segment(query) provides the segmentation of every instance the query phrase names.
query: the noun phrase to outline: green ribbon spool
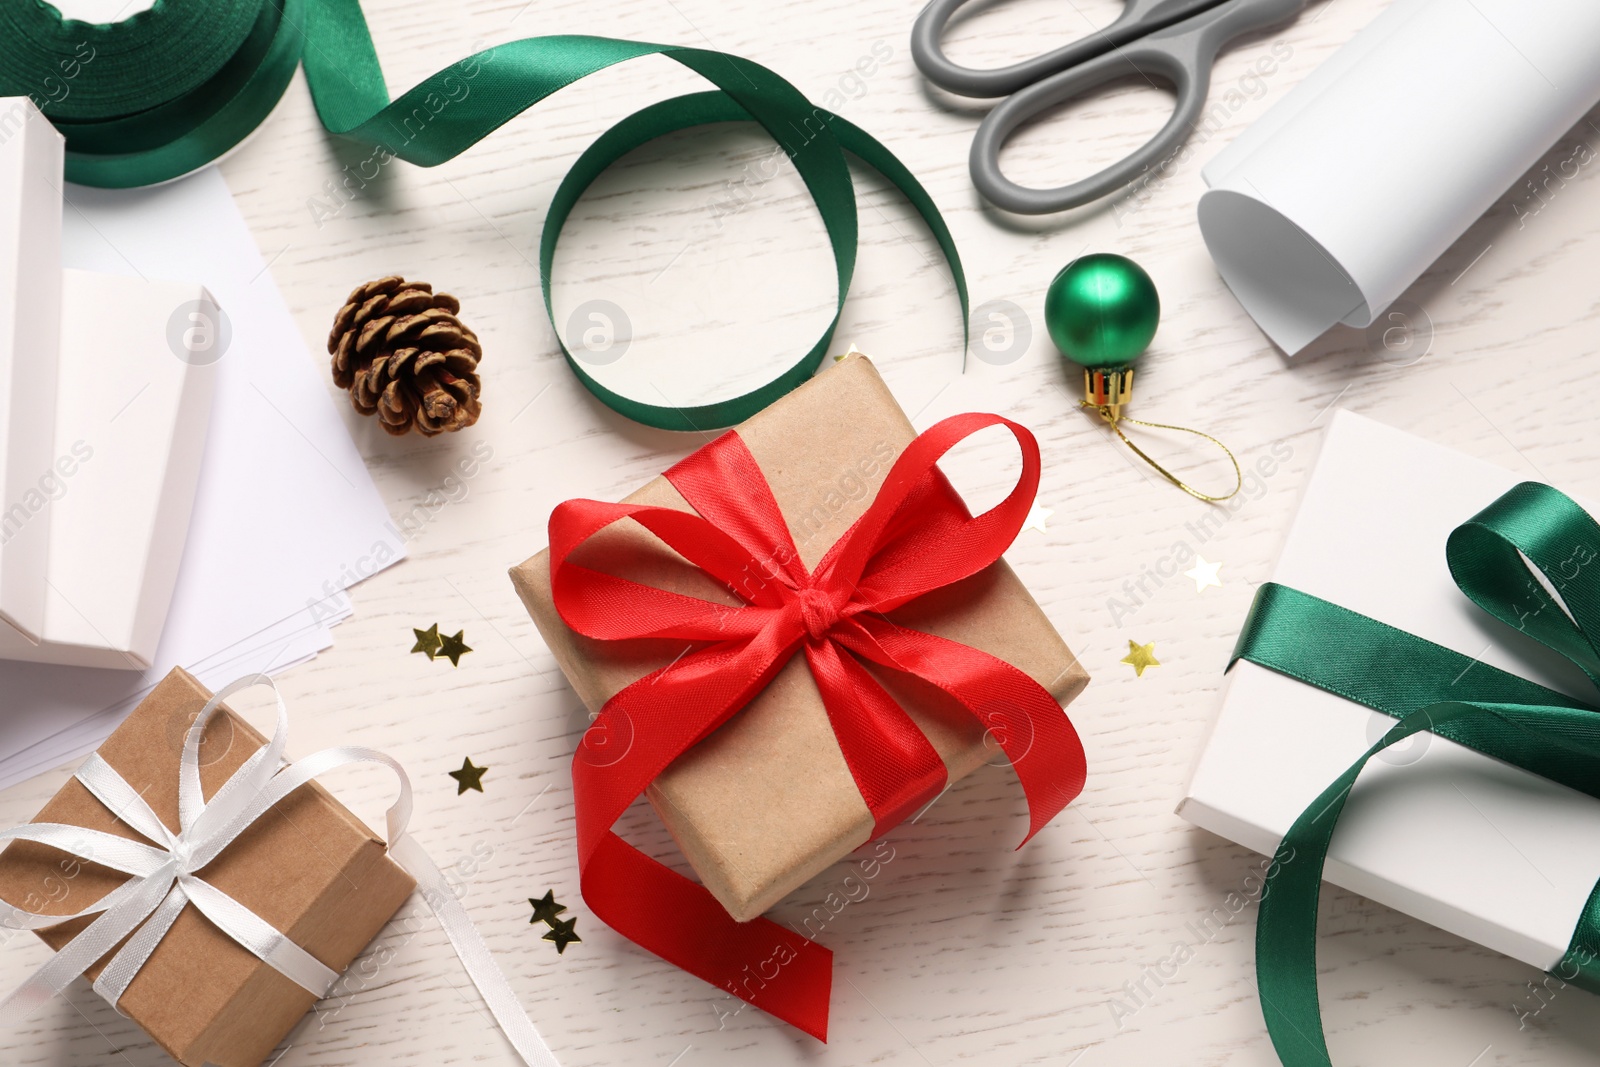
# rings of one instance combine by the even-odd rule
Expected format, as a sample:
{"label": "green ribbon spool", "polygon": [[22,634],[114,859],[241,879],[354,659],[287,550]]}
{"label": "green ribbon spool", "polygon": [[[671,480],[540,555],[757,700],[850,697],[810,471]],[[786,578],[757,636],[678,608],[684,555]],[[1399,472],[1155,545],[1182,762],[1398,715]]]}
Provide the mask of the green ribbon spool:
{"label": "green ribbon spool", "polygon": [[163,0],[123,22],[103,25],[67,20],[42,0],[0,3],[0,95],[31,96],[66,138],[68,181],[119,189],[167,181],[205,165],[237,145],[266,118],[302,62],[318,116],[327,130],[419,166],[434,166],[451,159],[548,95],[604,68],[645,55],[664,55],[706,78],[717,90],[669,99],[636,112],[603,134],[580,158],[562,182],[546,216],[540,250],[542,295],[554,328],[550,270],[560,230],[581,194],[604,169],[627,151],[668,132],[711,123],[755,120],[784,148],[816,202],[834,254],[838,289],[836,312],[822,336],[798,360],[766,384],[734,398],[688,408],[652,404],[611,391],[586,373],[555,330],[568,365],[595,397],[627,417],[657,428],[685,431],[732,425],[747,418],[814,374],[829,347],[853,274],[858,235],[855,196],[845,151],[876,169],[906,196],[932,231],[951,269],[961,306],[964,350],[968,313],[966,282],[954,241],[930,195],[891,151],[860,128],[814,105],[779,75],[746,59],[709,50],[585,36],[532,37],[488,48],[434,74],[391,102],[359,0]]}
{"label": "green ribbon spool", "polygon": [[[1293,588],[1268,582],[1259,589],[1233,654],[1400,720],[1301,814],[1281,843],[1295,858],[1280,865],[1269,892],[1261,897],[1257,933],[1258,988],[1268,1031],[1284,1067],[1330,1067],[1316,984],[1316,922],[1323,868],[1331,838],[1351,788],[1370,757],[1425,730],[1600,799],[1600,705],[1579,701]],[[1517,485],[1449,535],[1445,550],[1457,587],[1484,610],[1576,663],[1600,689],[1600,528],[1572,499],[1545,484],[1527,482]],[[1582,910],[1566,954],[1551,973],[1562,981],[1600,994],[1600,890],[1598,883]],[[1559,594],[1566,611],[1534,579],[1520,556],[1525,556]]]}

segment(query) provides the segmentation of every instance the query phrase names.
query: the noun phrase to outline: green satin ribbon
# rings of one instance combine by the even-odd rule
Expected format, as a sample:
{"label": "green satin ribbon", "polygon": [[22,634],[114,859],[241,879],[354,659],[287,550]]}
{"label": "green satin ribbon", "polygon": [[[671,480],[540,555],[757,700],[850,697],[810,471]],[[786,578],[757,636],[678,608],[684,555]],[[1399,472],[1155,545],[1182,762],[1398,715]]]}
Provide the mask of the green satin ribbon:
{"label": "green satin ribbon", "polygon": [[11,0],[0,5],[0,95],[30,95],[67,139],[67,179],[110,188],[146,185],[180,176],[215,159],[253,131],[281,97],[297,65],[303,63],[314,104],[325,129],[416,165],[433,166],[449,160],[555,91],[604,68],[646,55],[663,55],[707,78],[718,90],[664,100],[622,120],[585,151],[560,185],[545,221],[540,250],[543,297],[554,327],[550,272],[559,231],[580,195],[607,166],[629,150],[669,132],[709,123],[756,121],[783,147],[816,202],[834,254],[838,294],[835,314],[820,339],[772,381],[738,397],[692,408],[648,402],[607,389],[589,375],[555,332],[569,366],[594,396],[629,418],[661,429],[696,430],[739,423],[811,376],[826,355],[853,275],[858,234],[855,197],[846,150],[877,170],[905,195],[930,227],[950,266],[959,297],[965,341],[968,301],[964,273],[951,235],[929,193],[886,147],[858,127],[816,106],[776,73],[742,58],[709,50],[585,36],[553,36],[518,40],[483,50],[431,76],[391,102],[358,0],[157,0],[149,10],[109,26],[67,20],[42,0]]}
{"label": "green satin ribbon", "polygon": [[[741,421],[807,380],[824,358],[842,311],[853,271],[856,245],[854,194],[847,181],[842,190],[814,181],[795,155],[797,167],[819,205],[835,258],[837,278],[836,311],[822,336],[799,360],[775,379],[740,397],[695,407],[652,406],[614,392],[593,379],[561,341],[569,368],[595,396],[612,408],[640,422],[666,429],[693,430],[731,425]],[[750,120],[749,112],[728,94],[707,92],[672,99],[642,110],[618,123],[585,151],[563,179],[551,203],[542,229],[539,260],[544,304],[553,325],[555,321],[551,290],[552,264],[562,226],[584,190],[616,159],[649,140],[688,126]],[[954,241],[935,204],[914,176],[888,149],[854,124],[825,110],[807,107],[813,115],[809,121],[831,131],[841,147],[895,184],[918,211],[942,248],[955,280],[964,324],[968,314],[968,299],[964,276]],[[768,129],[789,150],[780,134]],[[827,204],[838,204],[841,209],[830,211]]]}
{"label": "green satin ribbon", "polygon": [[[1232,659],[1245,659],[1392,716],[1400,721],[1302,812],[1282,842],[1294,859],[1283,863],[1260,904],[1257,934],[1258,989],[1269,1034],[1285,1067],[1330,1067],[1316,986],[1316,929],[1318,900],[1327,849],[1351,788],[1370,757],[1418,732],[1430,732],[1600,799],[1600,705],[1579,701],[1290,587],[1269,583],[1260,587]],[[1600,525],[1568,497],[1545,484],[1521,482],[1449,535],[1446,557],[1457,587],[1484,610],[1576,663],[1600,688]],[[1582,911],[1566,955],[1551,973],[1566,982],[1600,994],[1600,890],[1598,883]],[[1522,560],[1524,555],[1559,595],[1560,602],[1549,596]]]}

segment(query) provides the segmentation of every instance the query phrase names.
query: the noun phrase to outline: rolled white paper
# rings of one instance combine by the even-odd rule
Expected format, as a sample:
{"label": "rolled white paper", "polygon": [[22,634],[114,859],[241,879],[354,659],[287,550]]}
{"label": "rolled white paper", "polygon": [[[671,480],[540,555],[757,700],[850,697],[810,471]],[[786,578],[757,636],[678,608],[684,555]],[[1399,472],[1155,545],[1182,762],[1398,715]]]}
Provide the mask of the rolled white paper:
{"label": "rolled white paper", "polygon": [[1386,10],[1206,166],[1198,214],[1201,231],[1219,272],[1242,305],[1271,340],[1292,356],[1336,323],[1367,326],[1600,99],[1600,2],[1580,0],[1395,0]]}

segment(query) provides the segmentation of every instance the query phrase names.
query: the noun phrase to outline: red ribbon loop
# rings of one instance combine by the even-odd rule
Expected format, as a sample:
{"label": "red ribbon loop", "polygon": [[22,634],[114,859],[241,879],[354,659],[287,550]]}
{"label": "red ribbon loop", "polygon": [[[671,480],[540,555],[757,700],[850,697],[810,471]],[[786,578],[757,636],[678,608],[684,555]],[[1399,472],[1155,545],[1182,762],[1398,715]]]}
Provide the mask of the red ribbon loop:
{"label": "red ribbon loop", "polygon": [[[698,515],[667,508],[573,500],[557,506],[550,519],[552,586],[556,607],[570,628],[595,640],[666,638],[694,643],[677,659],[615,694],[601,710],[574,756],[573,772],[581,880],[585,900],[614,930],[673,963],[826,1041],[832,952],[765,918],[737,924],[704,888],[638,852],[611,832],[618,817],[671,762],[747,704],[797,651],[803,651],[850,771],[881,835],[938,794],[946,784],[945,764],[916,725],[862,665],[862,660],[936,684],[987,726],[1011,759],[1030,806],[1030,838],[1081,791],[1086,771],[1082,747],[1072,725],[1050,693],[1016,667],[976,649],[897,625],[882,614],[994,564],[1019,533],[1037,491],[1040,463],[1038,444],[1028,429],[994,414],[964,414],[944,420],[916,438],[898,458],[868,509],[808,573],[765,477],[734,430],[672,467],[666,475]],[[584,567],[568,558],[587,539],[624,517],[638,523],[738,598],[738,607],[687,596]],[[1007,428],[1022,450],[1022,472],[1011,494],[987,512],[972,517],[935,464],[954,444],[991,425]]]}

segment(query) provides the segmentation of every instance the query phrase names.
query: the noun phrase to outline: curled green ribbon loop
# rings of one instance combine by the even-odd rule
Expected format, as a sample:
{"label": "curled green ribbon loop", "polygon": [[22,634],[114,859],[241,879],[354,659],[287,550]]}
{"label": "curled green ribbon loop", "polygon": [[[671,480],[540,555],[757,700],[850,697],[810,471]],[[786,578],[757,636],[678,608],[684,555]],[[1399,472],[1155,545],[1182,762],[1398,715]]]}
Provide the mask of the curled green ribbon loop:
{"label": "curled green ribbon loop", "polygon": [[[1259,590],[1232,658],[1245,659],[1395,717],[1400,721],[1302,812],[1282,842],[1295,859],[1282,865],[1270,893],[1261,899],[1257,932],[1258,988],[1268,1032],[1285,1067],[1330,1067],[1316,984],[1316,909],[1328,847],[1350,791],[1370,757],[1416,733],[1425,730],[1600,799],[1600,706],[1579,701],[1290,587],[1267,583]],[[1447,562],[1460,589],[1480,607],[1575,662],[1600,687],[1600,526],[1572,500],[1549,486],[1529,482],[1519,484],[1451,533],[1446,545]],[[1563,981],[1600,994],[1600,890],[1598,883],[1578,920],[1567,954],[1551,973]],[[1523,561],[1527,557],[1561,599],[1552,599]]]}
{"label": "curled green ribbon loop", "polygon": [[776,73],[742,58],[709,50],[587,36],[525,38],[486,49],[433,74],[391,102],[359,0],[157,0],[152,8],[118,24],[95,25],[65,19],[42,0],[19,0],[0,9],[0,95],[30,95],[67,138],[67,179],[107,187],[131,187],[169,180],[206,164],[239,143],[265,119],[301,62],[320,119],[327,130],[423,167],[444,163],[561,88],[612,65],[647,55],[662,55],[707,78],[718,90],[659,102],[621,121],[585,152],[561,184],[546,219],[540,253],[543,295],[551,322],[550,269],[559,232],[578,197],[604,168],[630,149],[674,130],[712,123],[755,120],[784,147],[816,203],[834,252],[838,289],[836,313],[820,339],[772,381],[740,396],[692,408],[629,398],[599,384],[561,344],[567,362],[588,390],[612,408],[649,426],[694,431],[740,422],[814,374],[829,345],[853,274],[858,235],[855,196],[845,150],[874,167],[903,193],[924,218],[946,256],[959,294],[965,343],[968,302],[964,276],[953,240],[928,192],[888,149],[856,126],[818,107]]}
{"label": "curled green ribbon loop", "polygon": [[[653,404],[621,396],[589,375],[558,334],[558,342],[571,370],[590,391],[609,406],[636,421],[660,428],[685,431],[727,426],[742,420],[808,379],[822,362],[838,323],[854,269],[856,241],[853,188],[838,189],[829,183],[832,176],[790,146],[794,139],[814,136],[810,123],[832,130],[842,147],[889,178],[916,207],[944,251],[956,282],[964,324],[969,314],[965,281],[953,240],[930,196],[889,150],[858,127],[823,109],[812,108],[807,127],[794,132],[765,126],[791,156],[819,206],[835,258],[838,291],[835,313],[821,337],[799,360],[770,382],[735,398],[692,407]],[[543,299],[551,322],[555,322],[551,285],[553,259],[562,228],[581,195],[612,162],[648,141],[689,126],[753,119],[752,113],[725,93],[709,92],[673,98],[635,113],[614,126],[584,152],[562,180],[548,210],[541,235],[540,266]],[[840,210],[828,211],[828,204],[840,205]]]}

